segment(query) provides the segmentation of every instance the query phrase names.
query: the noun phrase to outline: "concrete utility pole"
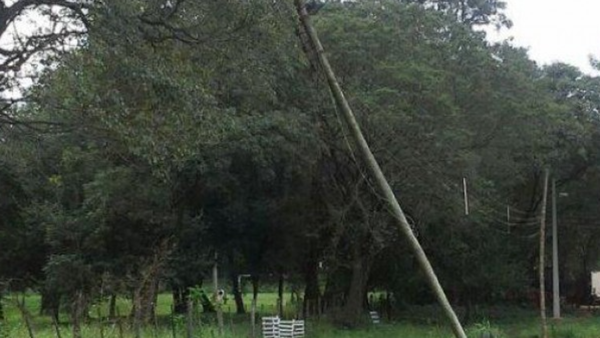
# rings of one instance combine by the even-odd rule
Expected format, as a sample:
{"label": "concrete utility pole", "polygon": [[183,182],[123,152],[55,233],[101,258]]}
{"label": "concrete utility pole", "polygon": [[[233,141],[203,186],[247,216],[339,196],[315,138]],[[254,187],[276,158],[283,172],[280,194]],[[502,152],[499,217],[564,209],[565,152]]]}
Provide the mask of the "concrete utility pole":
{"label": "concrete utility pole", "polygon": [[311,57],[311,51],[315,51],[318,58],[318,65],[326,78],[337,107],[348,128],[351,137],[356,145],[358,153],[368,170],[369,174],[387,206],[400,231],[406,239],[432,291],[443,310],[451,325],[452,330],[456,338],[467,338],[463,328],[450,303],[421,245],[413,232],[411,227],[390,186],[363,135],[361,129],[327,58],[316,31],[312,25],[304,0],[295,0],[300,22],[299,32],[300,38],[310,44],[303,46],[307,56]]}
{"label": "concrete utility pole", "polygon": [[545,290],[545,240],[547,200],[549,175],[549,170],[546,168],[544,175],[544,179],[542,203],[541,217],[539,235],[539,264],[538,268],[539,272],[539,285],[541,328],[541,338],[548,338],[548,334],[546,313]]}
{"label": "concrete utility pole", "polygon": [[560,289],[559,274],[558,251],[557,219],[557,202],[556,183],[556,179],[552,179],[552,184],[552,249],[553,283],[553,319],[560,319],[561,316],[560,311]]}

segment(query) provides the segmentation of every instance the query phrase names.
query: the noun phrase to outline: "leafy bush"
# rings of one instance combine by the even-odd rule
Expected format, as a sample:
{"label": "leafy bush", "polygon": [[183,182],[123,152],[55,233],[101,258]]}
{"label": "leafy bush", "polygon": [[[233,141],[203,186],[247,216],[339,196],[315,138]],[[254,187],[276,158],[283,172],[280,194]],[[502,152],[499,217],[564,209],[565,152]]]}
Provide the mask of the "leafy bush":
{"label": "leafy bush", "polygon": [[488,320],[484,320],[475,324],[467,330],[469,337],[482,338],[503,338],[507,336],[498,328],[494,326]]}

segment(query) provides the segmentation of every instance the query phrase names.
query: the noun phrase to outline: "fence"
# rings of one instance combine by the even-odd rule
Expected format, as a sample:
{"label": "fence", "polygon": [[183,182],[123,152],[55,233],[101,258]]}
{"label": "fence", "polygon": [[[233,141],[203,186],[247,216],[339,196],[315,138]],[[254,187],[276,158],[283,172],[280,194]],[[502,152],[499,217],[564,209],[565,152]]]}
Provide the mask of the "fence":
{"label": "fence", "polygon": [[381,323],[380,317],[377,311],[370,311],[369,313],[372,323],[376,325]]}
{"label": "fence", "polygon": [[304,320],[282,320],[278,316],[273,317],[262,317],[262,326],[263,338],[299,338],[304,337],[305,333],[305,327]]}

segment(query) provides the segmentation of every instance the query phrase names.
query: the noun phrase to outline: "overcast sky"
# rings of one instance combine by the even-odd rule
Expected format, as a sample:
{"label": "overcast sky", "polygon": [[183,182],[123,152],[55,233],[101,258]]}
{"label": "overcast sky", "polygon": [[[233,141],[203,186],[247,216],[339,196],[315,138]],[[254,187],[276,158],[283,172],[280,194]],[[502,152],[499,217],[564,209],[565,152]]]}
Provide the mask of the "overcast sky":
{"label": "overcast sky", "polygon": [[[574,65],[589,73],[593,71],[589,65],[588,58],[590,54],[600,58],[600,0],[505,0],[507,4],[507,14],[514,24],[510,30],[505,30],[499,35],[504,38],[514,36],[514,44],[519,46],[528,47],[530,57],[543,64],[559,61]],[[495,39],[494,34],[490,34],[490,39]]]}

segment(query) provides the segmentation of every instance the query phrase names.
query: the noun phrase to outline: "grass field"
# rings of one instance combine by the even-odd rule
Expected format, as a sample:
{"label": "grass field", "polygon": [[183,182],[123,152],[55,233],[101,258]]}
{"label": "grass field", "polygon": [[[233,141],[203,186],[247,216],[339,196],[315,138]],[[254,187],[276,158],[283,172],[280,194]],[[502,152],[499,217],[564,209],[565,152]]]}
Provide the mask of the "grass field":
{"label": "grass field", "polygon": [[[307,320],[307,337],[322,338],[451,338],[452,334],[434,307],[422,307],[408,310],[398,316],[398,320],[360,329],[341,329],[331,326],[325,318]],[[533,338],[539,335],[539,322],[534,312],[521,309],[497,308],[478,312],[475,323],[467,327],[468,337],[477,338],[485,331],[493,332],[495,338]],[[549,321],[549,330],[551,338],[600,338],[600,316],[590,313],[572,313],[557,322]],[[157,323],[141,332],[142,338],[185,338],[186,326],[183,316],[171,316],[171,295],[161,294],[157,306]],[[97,320],[108,312],[106,304],[96,304],[90,311],[90,321],[83,328],[83,338],[133,338],[134,335],[126,320],[110,322]],[[16,307],[14,298],[6,297],[4,301],[6,319],[0,323],[0,338],[31,338],[21,314]],[[31,315],[31,325],[33,338],[58,338],[56,330],[49,317],[38,316],[40,297],[36,294],[29,294],[24,297],[27,310]],[[221,337],[228,338],[238,337],[243,338],[251,337],[249,315],[235,315],[234,303],[230,300],[224,307],[225,331]],[[200,315],[194,327],[194,337],[203,338],[215,338],[220,336],[216,328],[214,315]],[[259,295],[259,311],[261,315],[271,315],[275,312],[276,293],[264,293]],[[59,329],[61,338],[70,338],[71,334],[67,317],[62,314]],[[124,316],[129,313],[130,303],[125,299],[117,299],[118,312]],[[287,311],[292,314],[296,311],[291,304],[286,304]],[[245,304],[250,304],[250,295],[245,297]]]}

